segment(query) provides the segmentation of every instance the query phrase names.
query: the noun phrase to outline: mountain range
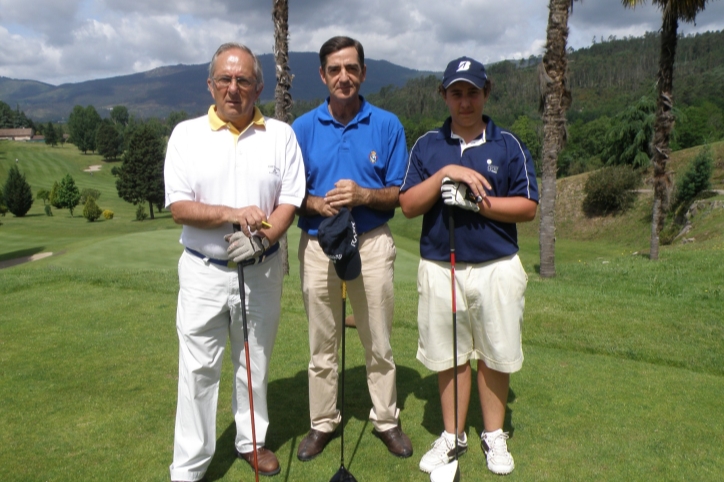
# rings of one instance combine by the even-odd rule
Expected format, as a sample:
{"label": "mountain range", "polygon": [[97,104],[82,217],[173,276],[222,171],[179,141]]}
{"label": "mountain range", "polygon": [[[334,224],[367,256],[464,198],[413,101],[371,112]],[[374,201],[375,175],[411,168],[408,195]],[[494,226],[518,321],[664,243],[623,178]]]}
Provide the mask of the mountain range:
{"label": "mountain range", "polygon": [[[113,106],[122,105],[127,107],[130,113],[144,117],[165,117],[169,112],[185,110],[190,115],[204,113],[213,101],[207,89],[208,64],[180,65],[164,66],[148,71],[134,74],[67,84],[57,86],[32,80],[18,80],[0,76],[0,100],[14,108],[18,108],[35,121],[60,121],[66,119],[75,105],[93,105],[104,118]],[[325,98],[329,92],[319,77],[319,58],[316,52],[291,52],[289,56],[290,69],[294,76],[291,91],[293,99],[311,101]],[[362,87],[362,94],[374,93],[389,85],[401,87],[411,78],[428,75],[432,73],[410,69],[382,60],[366,59],[367,77]],[[259,55],[265,81],[265,87],[260,98],[262,102],[273,100],[275,83],[275,62],[272,54]]]}

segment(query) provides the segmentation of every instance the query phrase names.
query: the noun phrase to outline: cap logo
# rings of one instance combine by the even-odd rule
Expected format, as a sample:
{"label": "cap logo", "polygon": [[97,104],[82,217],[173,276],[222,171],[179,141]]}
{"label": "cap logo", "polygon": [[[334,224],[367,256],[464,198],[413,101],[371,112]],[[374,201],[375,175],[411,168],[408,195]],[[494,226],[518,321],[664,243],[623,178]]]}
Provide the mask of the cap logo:
{"label": "cap logo", "polygon": [[458,67],[457,72],[470,70],[469,69],[472,63],[469,61],[461,61]]}

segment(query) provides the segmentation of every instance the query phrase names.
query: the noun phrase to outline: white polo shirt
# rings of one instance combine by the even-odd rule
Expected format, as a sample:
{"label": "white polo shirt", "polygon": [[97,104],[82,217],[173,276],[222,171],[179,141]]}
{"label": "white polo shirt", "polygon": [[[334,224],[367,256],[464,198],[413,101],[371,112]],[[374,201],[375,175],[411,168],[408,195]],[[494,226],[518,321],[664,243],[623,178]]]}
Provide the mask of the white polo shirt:
{"label": "white polo shirt", "polygon": [[[294,133],[290,126],[274,119],[265,118],[257,108],[251,124],[239,133],[233,125],[225,123],[216,115],[215,107],[211,105],[208,115],[182,122],[176,126],[169,140],[164,167],[166,208],[176,201],[194,201],[211,205],[221,205],[236,208],[256,205],[269,216],[279,204],[289,204],[299,207],[304,197],[306,185],[302,155]],[[231,223],[212,229],[204,229],[183,225],[180,243],[211,258],[226,259],[228,243],[222,238],[233,231]]]}

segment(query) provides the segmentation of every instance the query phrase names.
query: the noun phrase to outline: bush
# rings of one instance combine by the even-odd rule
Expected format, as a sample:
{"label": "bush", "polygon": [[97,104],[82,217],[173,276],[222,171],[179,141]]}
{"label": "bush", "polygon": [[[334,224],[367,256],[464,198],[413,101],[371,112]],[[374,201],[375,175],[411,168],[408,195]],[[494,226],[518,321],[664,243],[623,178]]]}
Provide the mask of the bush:
{"label": "bush", "polygon": [[107,209],[103,211],[102,216],[107,220],[113,219],[114,215],[114,212],[110,210]]}
{"label": "bush", "polygon": [[634,189],[640,184],[640,175],[630,166],[613,166],[604,168],[591,174],[585,184],[584,191],[583,210],[588,216],[603,215],[611,213],[620,213],[625,211],[633,205],[637,195]]}
{"label": "bush", "polygon": [[45,214],[48,216],[53,216],[52,209],[50,205],[48,204],[47,203],[44,207]]}
{"label": "bush", "polygon": [[148,214],[146,210],[146,206],[145,203],[139,203],[137,206],[136,212],[135,213],[137,222],[138,221],[142,221],[148,218]]}
{"label": "bush", "polygon": [[92,197],[88,197],[84,205],[83,213],[83,217],[87,219],[90,223],[96,220],[101,216],[102,211],[95,201]]}
{"label": "bush", "polygon": [[676,205],[688,205],[700,194],[710,189],[711,185],[710,181],[713,170],[713,158],[710,145],[705,145],[698,153],[683,176],[677,184]]}
{"label": "bush", "polygon": [[89,198],[93,198],[96,202],[98,200],[101,194],[99,190],[91,188],[84,188],[81,192],[80,204],[86,205],[85,204]]}

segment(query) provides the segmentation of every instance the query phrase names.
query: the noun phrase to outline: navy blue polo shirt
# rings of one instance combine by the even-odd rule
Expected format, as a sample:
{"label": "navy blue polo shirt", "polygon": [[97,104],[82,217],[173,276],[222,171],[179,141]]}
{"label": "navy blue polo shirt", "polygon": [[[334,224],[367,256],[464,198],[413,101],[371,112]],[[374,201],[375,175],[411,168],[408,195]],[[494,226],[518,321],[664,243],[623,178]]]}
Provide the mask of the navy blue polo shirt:
{"label": "navy blue polo shirt", "polygon": [[[462,149],[460,139],[451,137],[451,118],[447,119],[442,128],[426,133],[417,140],[410,154],[407,171],[401,190],[403,192],[429,178],[446,165],[456,164],[471,168],[484,175],[492,187],[491,196],[502,197],[521,196],[538,202],[538,190],[532,157],[523,143],[510,132],[497,127],[489,117],[482,116],[487,123],[484,142],[479,145]],[[454,212],[456,261],[470,263],[480,263],[497,259],[517,253],[518,249],[516,224],[492,220],[471,211],[456,208]],[[422,258],[437,261],[449,261],[450,255],[448,210],[440,197],[430,210],[423,217],[420,252]]]}
{"label": "navy blue polo shirt", "polygon": [[[377,189],[401,185],[407,164],[407,151],[404,129],[395,115],[370,104],[361,97],[361,107],[354,119],[345,126],[336,121],[328,111],[329,98],[317,108],[297,118],[292,125],[302,152],[306,174],[307,190],[311,195],[323,197],[334,188],[334,184],[341,179],[351,179],[364,188]],[[380,211],[364,206],[356,206],[351,211],[356,223],[357,230],[360,234],[381,226],[394,216],[394,210]],[[298,227],[316,237],[318,228],[324,217],[320,216],[299,216]]]}

